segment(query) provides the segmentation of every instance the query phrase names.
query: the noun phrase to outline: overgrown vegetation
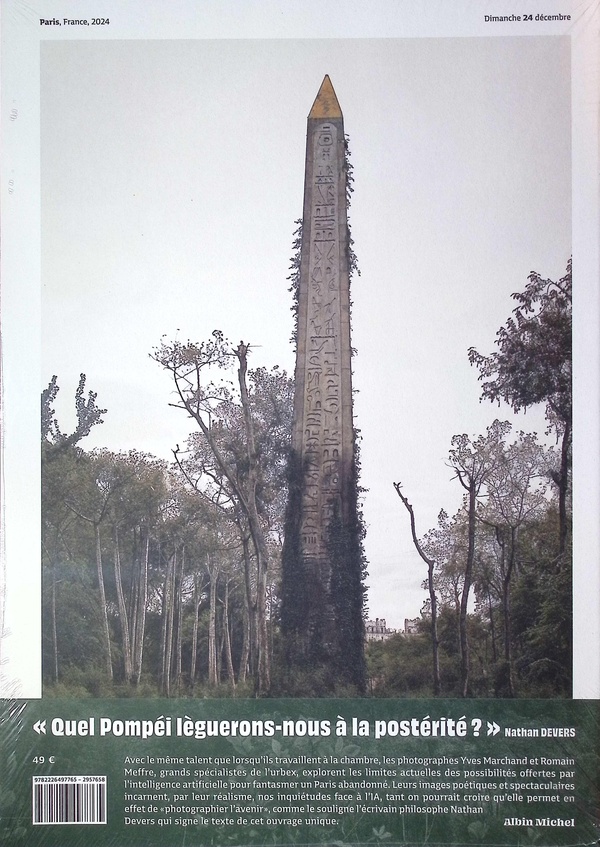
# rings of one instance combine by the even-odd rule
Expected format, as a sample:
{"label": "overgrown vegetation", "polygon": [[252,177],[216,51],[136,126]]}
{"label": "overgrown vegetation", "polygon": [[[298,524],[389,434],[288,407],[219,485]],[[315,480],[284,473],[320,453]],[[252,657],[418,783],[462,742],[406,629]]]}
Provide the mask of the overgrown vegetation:
{"label": "overgrown vegetation", "polygon": [[[196,427],[170,463],[137,451],[85,450],[81,443],[106,415],[82,373],[75,395],[76,427],[65,433],[52,409],[60,387],[54,375],[42,395],[42,449],[43,676],[46,696],[352,696],[366,691],[372,696],[569,697],[571,689],[572,628],[571,485],[572,398],[571,381],[571,261],[558,283],[532,272],[524,291],[513,294],[517,306],[497,335],[495,351],[486,356],[470,348],[469,361],[479,369],[483,400],[507,402],[515,412],[543,402],[554,449],[498,420],[481,435],[456,434],[451,441],[447,461],[464,493],[461,508],[452,516],[441,510],[437,525],[419,538],[415,511],[400,483],[393,484],[409,516],[412,540],[427,568],[426,595],[416,633],[370,644],[364,659],[365,527],[361,510],[359,437],[355,430],[353,464],[344,520],[336,503],[328,529],[328,571],[320,574],[300,552],[300,522],[305,470],[291,448],[293,381],[280,368],[248,370],[249,344],[233,345],[217,330],[205,342],[163,342],[151,355],[173,378],[177,407]],[[290,269],[294,344],[298,338],[298,313],[303,226],[297,220]],[[360,274],[349,224],[345,252],[350,278]],[[344,161],[347,213],[354,186],[347,136]]]}
{"label": "overgrown vegetation", "polygon": [[[319,560],[304,555],[301,540],[301,517],[309,467],[305,465],[298,444],[292,447],[288,464],[288,495],[282,563],[281,606],[281,647],[280,676],[276,687],[280,692],[297,696],[322,696],[336,694],[361,694],[365,691],[364,623],[366,562],[363,545],[365,529],[360,502],[361,489],[359,484],[360,464],[358,431],[353,432],[353,450],[346,467],[338,471],[344,479],[338,494],[319,506],[330,510],[326,539]],[[292,340],[296,346],[298,341],[302,253],[308,260],[309,248],[303,241],[303,220],[297,220],[288,280],[293,297],[292,311],[294,322]],[[345,242],[339,246],[348,269],[347,282],[350,289],[353,275],[360,275],[348,221]],[[346,221],[353,190],[352,165],[350,161],[349,140],[345,135],[343,161]],[[314,292],[307,287],[303,296],[314,296]],[[302,396],[296,399],[302,404],[308,401]],[[317,369],[317,379],[322,375]]]}
{"label": "overgrown vegetation", "polygon": [[470,348],[469,360],[480,369],[483,399],[507,401],[516,412],[536,403],[545,403],[549,434],[555,434],[558,449],[540,444],[536,435],[521,433],[511,437],[511,423],[495,421],[484,435],[472,438],[465,434],[453,436],[448,463],[465,492],[462,508],[451,518],[441,510],[437,526],[418,539],[414,511],[399,483],[394,486],[410,515],[413,543],[428,566],[427,589],[430,595],[422,610],[419,636],[392,639],[385,644],[372,645],[369,652],[371,690],[386,696],[402,694],[406,680],[399,682],[402,664],[412,665],[418,655],[424,660],[419,678],[414,677],[414,693],[451,696],[536,697],[570,696],[571,688],[572,639],[571,536],[571,261],[563,278],[556,283],[532,272],[524,292],[513,294],[518,306],[497,335],[497,351],[485,357]]}
{"label": "overgrown vegetation", "polygon": [[[98,696],[157,693],[162,695],[266,693],[269,689],[285,492],[285,472],[291,416],[291,381],[283,371],[259,369],[245,373],[246,349],[234,348],[218,333],[205,345],[163,345],[154,355],[171,366],[182,381],[180,402],[192,404],[198,421],[209,421],[207,439],[201,430],[191,435],[184,449],[177,448],[171,465],[139,452],[115,453],[102,450],[84,451],[78,438],[63,437],[50,405],[59,389],[55,378],[43,398],[43,525],[44,623],[43,662],[46,693],[85,692]],[[205,383],[203,399],[186,385],[207,361],[219,371],[238,359],[238,384],[244,382],[245,393],[224,381]],[[105,410],[96,410],[96,424]]]}
{"label": "overgrown vegetation", "polygon": [[[231,346],[220,332],[203,344],[162,344],[153,356],[174,375],[180,405],[198,424],[171,464],[139,452],[86,451],[81,443],[105,415],[82,375],[74,397],[77,422],[72,433],[63,431],[53,409],[59,386],[55,376],[42,394],[43,614],[43,670],[46,696],[245,696],[269,693],[312,696],[357,694],[366,669],[348,664],[349,653],[361,657],[362,628],[344,625],[361,613],[366,566],[361,515],[351,533],[333,518],[330,538],[337,638],[331,675],[318,660],[291,668],[281,642],[280,604],[287,602],[300,622],[312,614],[317,621],[321,590],[300,568],[282,596],[280,566],[286,499],[291,513],[298,515],[301,475],[292,469],[288,500],[286,470],[291,426],[293,383],[280,368],[247,370],[248,345]],[[498,334],[498,352],[486,358],[470,350],[471,361],[481,369],[484,399],[508,399],[516,410],[536,402],[546,403],[549,432],[555,432],[558,448],[543,446],[533,434],[513,433],[510,424],[496,420],[481,437],[453,437],[447,461],[465,492],[462,507],[452,517],[441,510],[437,526],[418,537],[416,513],[398,482],[395,487],[410,515],[414,540],[427,565],[426,596],[417,633],[369,644],[367,654],[368,693],[375,696],[569,697],[571,688],[571,499],[570,312],[571,265],[558,285],[533,273],[512,317]],[[227,371],[237,363],[237,382],[226,381]],[[549,345],[550,369],[542,352]]]}

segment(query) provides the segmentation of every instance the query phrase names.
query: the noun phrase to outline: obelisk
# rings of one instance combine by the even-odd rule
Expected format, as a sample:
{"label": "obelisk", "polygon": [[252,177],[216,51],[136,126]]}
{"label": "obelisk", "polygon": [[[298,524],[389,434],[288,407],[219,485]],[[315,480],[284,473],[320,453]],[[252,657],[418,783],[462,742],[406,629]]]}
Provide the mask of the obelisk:
{"label": "obelisk", "polygon": [[[347,216],[347,156],[342,112],[329,77],[325,76],[308,117],[301,252],[299,277],[295,392],[292,439],[292,467],[283,572],[282,627],[293,655],[308,666],[321,665],[325,672],[333,671],[352,640],[360,667],[363,663],[362,595],[360,524],[357,514],[352,393],[349,280],[350,262],[350,239]],[[361,670],[350,677],[360,688]]]}

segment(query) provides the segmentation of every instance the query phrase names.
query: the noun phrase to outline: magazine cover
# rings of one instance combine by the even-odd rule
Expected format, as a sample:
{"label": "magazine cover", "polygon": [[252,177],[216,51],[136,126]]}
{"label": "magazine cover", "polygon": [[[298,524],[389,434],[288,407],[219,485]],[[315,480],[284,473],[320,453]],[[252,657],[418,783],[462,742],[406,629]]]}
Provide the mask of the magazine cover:
{"label": "magazine cover", "polygon": [[595,2],[370,2],[103,1],[6,0],[2,10],[2,565],[0,573],[0,841],[8,847],[263,845],[589,845],[599,838],[600,569],[599,364],[599,5]]}

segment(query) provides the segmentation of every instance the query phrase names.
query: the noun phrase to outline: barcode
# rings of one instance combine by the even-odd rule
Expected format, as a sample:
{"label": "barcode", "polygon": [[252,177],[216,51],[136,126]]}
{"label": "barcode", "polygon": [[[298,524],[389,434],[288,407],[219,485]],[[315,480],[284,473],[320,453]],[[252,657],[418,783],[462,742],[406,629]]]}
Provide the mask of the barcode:
{"label": "barcode", "polygon": [[74,776],[54,776],[52,777],[33,777],[33,825],[76,824],[107,824],[106,777]]}

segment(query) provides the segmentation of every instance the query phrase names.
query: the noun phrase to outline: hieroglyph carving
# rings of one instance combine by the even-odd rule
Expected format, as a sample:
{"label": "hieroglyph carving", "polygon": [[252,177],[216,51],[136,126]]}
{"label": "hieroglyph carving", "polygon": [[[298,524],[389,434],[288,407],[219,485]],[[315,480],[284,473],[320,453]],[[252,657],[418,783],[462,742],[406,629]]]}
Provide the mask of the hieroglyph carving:
{"label": "hieroglyph carving", "polygon": [[342,450],[340,328],[340,266],[337,147],[337,129],[332,123],[323,123],[314,130],[314,152],[308,304],[307,308],[305,397],[303,427],[304,462],[306,470],[303,496],[301,534],[304,556],[319,558],[325,555],[326,532],[335,503],[341,494],[340,461]]}

